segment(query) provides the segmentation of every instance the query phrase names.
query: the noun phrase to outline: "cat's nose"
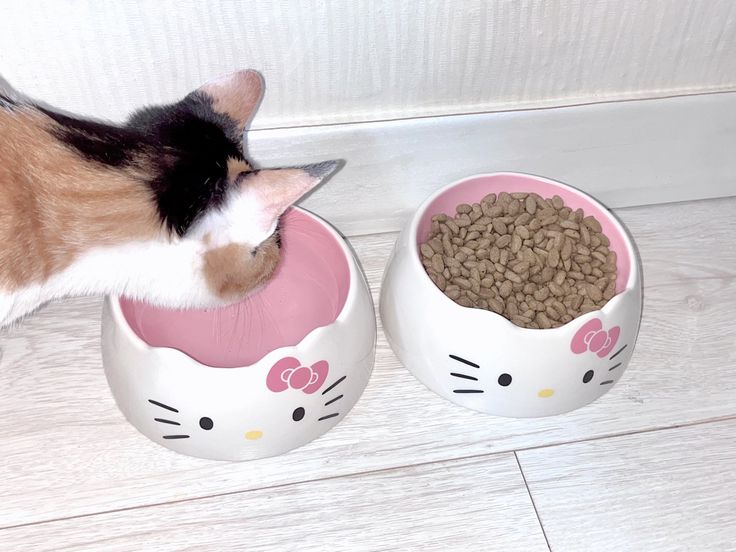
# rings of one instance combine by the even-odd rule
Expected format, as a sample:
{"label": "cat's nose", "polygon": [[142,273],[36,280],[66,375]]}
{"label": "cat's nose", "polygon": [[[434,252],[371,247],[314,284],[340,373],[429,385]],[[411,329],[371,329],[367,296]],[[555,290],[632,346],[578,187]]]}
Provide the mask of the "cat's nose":
{"label": "cat's nose", "polygon": [[256,440],[260,439],[263,435],[263,432],[259,430],[250,430],[245,433],[245,438],[248,440]]}
{"label": "cat's nose", "polygon": [[548,398],[554,395],[554,391],[553,389],[545,388],[547,389],[543,389],[538,392],[538,397],[543,398]]}

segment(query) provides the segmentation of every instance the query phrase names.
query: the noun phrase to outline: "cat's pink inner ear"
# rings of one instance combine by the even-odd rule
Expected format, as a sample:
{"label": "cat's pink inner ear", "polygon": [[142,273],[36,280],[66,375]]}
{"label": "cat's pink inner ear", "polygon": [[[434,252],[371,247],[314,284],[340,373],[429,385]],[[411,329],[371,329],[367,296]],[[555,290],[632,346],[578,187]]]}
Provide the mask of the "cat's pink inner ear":
{"label": "cat's pink inner ear", "polygon": [[262,170],[255,173],[247,173],[242,182],[243,193],[252,194],[257,200],[260,206],[260,211],[265,220],[266,226],[270,226],[293,204],[315,187],[333,172],[340,165],[336,160],[297,168],[266,170]]}
{"label": "cat's pink inner ear", "polygon": [[244,70],[220,77],[209,82],[200,87],[199,91],[211,97],[213,101],[212,106],[214,110],[231,118],[236,124],[240,132],[244,131],[248,123],[252,118],[263,96],[264,83],[261,74],[253,70]]}

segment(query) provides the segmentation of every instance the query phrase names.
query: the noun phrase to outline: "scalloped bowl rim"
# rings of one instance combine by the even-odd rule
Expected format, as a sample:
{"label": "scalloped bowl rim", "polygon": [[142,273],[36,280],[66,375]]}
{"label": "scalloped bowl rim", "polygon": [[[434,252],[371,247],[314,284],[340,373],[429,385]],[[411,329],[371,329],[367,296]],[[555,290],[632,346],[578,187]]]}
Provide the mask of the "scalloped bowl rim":
{"label": "scalloped bowl rim", "polygon": [[127,341],[140,351],[145,351],[164,356],[168,356],[173,360],[183,361],[202,369],[233,371],[250,368],[283,356],[296,349],[310,346],[337,325],[343,324],[356,301],[360,286],[358,284],[361,276],[353,253],[341,234],[326,221],[319,216],[301,207],[293,206],[291,208],[311,218],[322,226],[335,240],[339,246],[347,262],[349,275],[348,290],[345,300],[339,313],[333,322],[315,328],[310,331],[297,343],[293,345],[286,345],[272,350],[253,363],[234,367],[227,367],[213,366],[199,361],[183,351],[174,347],[150,345],[133,330],[122,311],[120,296],[108,296],[107,300],[114,325],[122,331]]}
{"label": "scalloped bowl rim", "polygon": [[[411,263],[412,269],[420,274],[422,285],[431,287],[431,292],[459,315],[463,315],[472,310],[475,316],[485,316],[490,321],[502,323],[516,331],[541,335],[543,331],[545,337],[552,337],[556,334],[564,334],[572,323],[578,324],[581,320],[595,317],[597,312],[606,314],[615,309],[621,297],[636,291],[640,278],[639,273],[641,265],[636,247],[633,240],[625,227],[614,213],[589,194],[567,184],[545,177],[528,173],[509,171],[488,173],[480,173],[458,179],[442,187],[425,199],[413,214],[408,228]],[[456,187],[476,179],[509,176],[531,178],[565,190],[596,206],[609,220],[619,233],[625,246],[630,263],[628,278],[625,286],[601,308],[581,315],[556,328],[542,329],[520,327],[499,314],[488,310],[462,306],[445,295],[430,279],[420,261],[421,256],[417,242],[419,225],[427,210],[435,200]]]}

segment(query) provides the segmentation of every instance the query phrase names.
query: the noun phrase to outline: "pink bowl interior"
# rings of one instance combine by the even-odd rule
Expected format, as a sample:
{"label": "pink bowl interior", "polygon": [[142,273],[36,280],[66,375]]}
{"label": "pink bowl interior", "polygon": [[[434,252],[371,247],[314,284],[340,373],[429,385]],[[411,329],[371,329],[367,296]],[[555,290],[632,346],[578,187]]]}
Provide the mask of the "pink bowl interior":
{"label": "pink bowl interior", "polygon": [[298,344],[312,330],[333,323],[343,309],[350,285],[350,272],[345,252],[335,237],[320,221],[298,210],[291,209],[281,219],[282,255],[276,274],[265,287],[241,302],[224,308],[197,310],[168,310],[124,298],[119,299],[123,316],[135,334],[151,346],[172,348],[182,351],[201,363],[215,367],[238,367],[252,365],[274,349]]}
{"label": "pink bowl interior", "polygon": [[488,193],[513,192],[534,192],[547,199],[556,194],[562,198],[567,206],[573,209],[582,208],[586,215],[592,215],[600,222],[604,233],[611,242],[609,249],[617,253],[617,271],[616,294],[625,289],[629,278],[632,262],[631,255],[622,231],[609,212],[590,200],[590,198],[577,190],[529,175],[499,174],[468,179],[449,189],[437,197],[427,206],[420,219],[417,231],[417,245],[423,242],[429,234],[432,217],[439,213],[454,214],[457,205],[463,203],[471,204],[479,201]]}

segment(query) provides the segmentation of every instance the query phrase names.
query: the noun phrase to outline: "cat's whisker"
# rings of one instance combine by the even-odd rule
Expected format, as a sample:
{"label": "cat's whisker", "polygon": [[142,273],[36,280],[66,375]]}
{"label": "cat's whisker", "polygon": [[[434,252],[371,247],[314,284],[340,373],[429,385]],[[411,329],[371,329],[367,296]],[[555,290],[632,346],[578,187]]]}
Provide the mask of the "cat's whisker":
{"label": "cat's whisker", "polygon": [[346,376],[343,376],[337,380],[322,392],[322,395],[325,395],[346,379]]}
{"label": "cat's whisker", "polygon": [[609,358],[609,360],[612,360],[617,356],[625,349],[626,349],[628,345],[625,345],[622,347]]}
{"label": "cat's whisker", "polygon": [[179,413],[177,409],[157,401],[149,399],[148,402],[154,405],[172,412]]}
{"label": "cat's whisker", "polygon": [[609,368],[609,371],[611,371],[619,367],[622,363],[620,362]]}
{"label": "cat's whisker", "polygon": [[339,412],[338,412],[323,416],[319,418],[318,417],[318,421],[322,421],[335,417],[339,415]]}
{"label": "cat's whisker", "polygon": [[323,405],[326,406],[327,406],[337,401],[342,398],[343,398],[343,396],[342,394],[328,401]]}
{"label": "cat's whisker", "polygon": [[607,380],[602,382],[601,381],[600,385],[606,385],[611,384],[615,381],[613,380]]}
{"label": "cat's whisker", "polygon": [[472,367],[476,368],[480,368],[481,367],[477,364],[458,356],[451,354],[448,356],[452,359]]}
{"label": "cat's whisker", "polygon": [[454,377],[475,381],[478,381],[478,378],[471,376],[459,373],[458,373],[453,372],[449,374]]}
{"label": "cat's whisker", "polygon": [[166,424],[167,424],[179,426],[182,425],[178,422],[166,419],[158,418],[154,418],[154,421]]}
{"label": "cat's whisker", "polygon": [[191,437],[188,435],[164,435],[163,438],[166,439],[185,439]]}
{"label": "cat's whisker", "polygon": [[480,393],[484,393],[484,391],[479,389],[454,389],[453,392],[459,394],[467,394]]}

